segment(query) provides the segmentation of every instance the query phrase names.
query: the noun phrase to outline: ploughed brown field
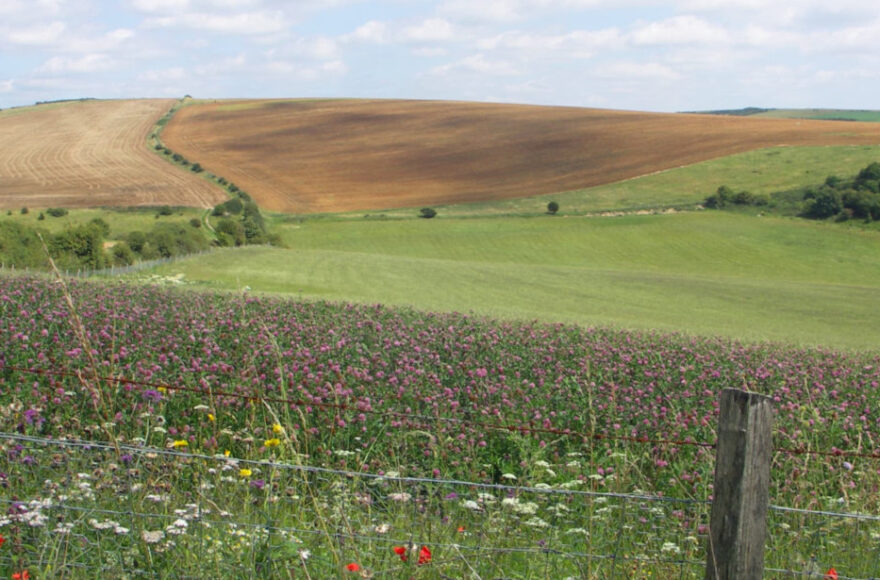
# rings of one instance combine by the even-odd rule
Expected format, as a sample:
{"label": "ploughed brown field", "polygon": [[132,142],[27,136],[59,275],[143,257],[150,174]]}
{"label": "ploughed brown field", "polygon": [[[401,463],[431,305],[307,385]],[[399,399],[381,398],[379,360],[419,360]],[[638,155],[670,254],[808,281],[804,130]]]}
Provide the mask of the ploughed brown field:
{"label": "ploughed brown field", "polygon": [[177,101],[170,99],[149,100],[81,101],[43,105],[0,113],[0,209],[22,208],[179,205],[184,206],[210,207],[228,198],[223,191],[195,174],[173,166],[147,147],[147,138],[154,125]]}
{"label": "ploughed brown field", "polygon": [[744,151],[771,146],[880,144],[880,123],[864,123],[628,112],[577,108],[450,102],[385,100],[294,100],[286,101],[223,101],[190,105],[181,109],[167,126],[162,139],[172,149],[237,184],[267,209],[301,213],[415,207],[471,201],[487,201],[558,192],[608,183]]}

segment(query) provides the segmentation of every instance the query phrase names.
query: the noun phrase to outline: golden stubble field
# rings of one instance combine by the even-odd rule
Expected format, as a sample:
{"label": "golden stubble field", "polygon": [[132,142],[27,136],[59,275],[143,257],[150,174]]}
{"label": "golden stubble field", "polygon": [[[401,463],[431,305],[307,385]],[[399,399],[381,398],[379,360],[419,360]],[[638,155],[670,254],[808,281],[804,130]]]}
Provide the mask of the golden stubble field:
{"label": "golden stubble field", "polygon": [[0,209],[20,208],[177,205],[203,207],[215,205],[227,197],[221,189],[192,173],[173,166],[147,147],[147,138],[154,125],[177,101],[170,99],[146,99],[142,100],[80,101],[42,105],[0,113]]}
{"label": "golden stubble field", "polygon": [[236,183],[267,209],[301,213],[367,210],[513,198],[571,190],[598,185],[759,148],[783,145],[848,145],[880,143],[880,124],[629,112],[577,108],[455,102],[387,100],[278,100],[274,101],[218,101],[182,107],[165,129],[162,140],[175,151]]}

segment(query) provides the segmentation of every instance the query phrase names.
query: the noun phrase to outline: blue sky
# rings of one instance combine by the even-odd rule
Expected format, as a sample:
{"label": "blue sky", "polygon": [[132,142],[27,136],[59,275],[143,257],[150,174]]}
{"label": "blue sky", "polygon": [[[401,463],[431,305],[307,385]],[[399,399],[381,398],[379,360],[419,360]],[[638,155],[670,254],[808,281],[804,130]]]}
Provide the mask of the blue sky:
{"label": "blue sky", "polygon": [[880,11],[875,0],[403,0],[372,1],[344,0],[0,0],[0,108],[66,98],[180,97],[187,93],[197,98],[270,97],[364,97],[471,100],[660,111],[702,110],[750,106],[880,109]]}

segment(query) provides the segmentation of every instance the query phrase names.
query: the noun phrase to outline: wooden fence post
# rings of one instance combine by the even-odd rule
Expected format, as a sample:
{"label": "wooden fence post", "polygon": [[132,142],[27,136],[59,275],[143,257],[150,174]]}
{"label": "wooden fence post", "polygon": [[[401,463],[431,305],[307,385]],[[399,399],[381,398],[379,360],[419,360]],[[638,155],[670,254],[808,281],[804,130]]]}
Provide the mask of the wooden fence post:
{"label": "wooden fence post", "polygon": [[766,535],[766,520],[769,503],[769,481],[772,452],[771,428],[772,418],[771,398],[735,389],[724,389],[721,395],[713,497],[705,579],[710,580],[749,580],[763,578],[764,550]]}

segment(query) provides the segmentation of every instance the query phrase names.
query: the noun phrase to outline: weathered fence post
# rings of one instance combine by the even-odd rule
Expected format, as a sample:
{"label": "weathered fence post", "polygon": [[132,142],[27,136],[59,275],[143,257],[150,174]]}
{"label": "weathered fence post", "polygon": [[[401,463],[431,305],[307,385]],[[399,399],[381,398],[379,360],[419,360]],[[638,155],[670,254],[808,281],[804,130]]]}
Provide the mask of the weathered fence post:
{"label": "weathered fence post", "polygon": [[721,395],[713,497],[705,579],[710,580],[746,580],[762,578],[766,532],[766,519],[769,503],[769,480],[772,451],[771,430],[772,416],[771,399],[765,396],[734,389],[724,389]]}

